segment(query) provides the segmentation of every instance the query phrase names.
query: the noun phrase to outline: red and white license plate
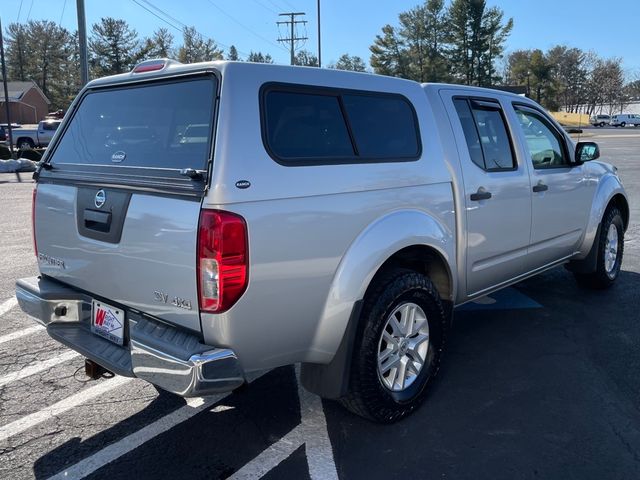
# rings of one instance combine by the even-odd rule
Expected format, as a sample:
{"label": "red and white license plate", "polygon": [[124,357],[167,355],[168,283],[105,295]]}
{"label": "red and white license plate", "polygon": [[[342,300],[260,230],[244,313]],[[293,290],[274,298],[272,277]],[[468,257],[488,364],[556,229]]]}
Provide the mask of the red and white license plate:
{"label": "red and white license plate", "polygon": [[123,310],[93,299],[92,304],[92,317],[91,328],[92,332],[109,340],[119,345],[123,345],[124,341],[124,333],[125,315]]}

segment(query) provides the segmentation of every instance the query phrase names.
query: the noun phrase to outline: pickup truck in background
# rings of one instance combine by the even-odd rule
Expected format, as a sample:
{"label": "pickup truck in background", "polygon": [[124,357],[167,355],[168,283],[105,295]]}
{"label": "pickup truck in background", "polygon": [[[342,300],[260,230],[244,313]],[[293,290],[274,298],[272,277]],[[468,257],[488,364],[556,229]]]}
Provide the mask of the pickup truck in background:
{"label": "pickup truck in background", "polygon": [[37,126],[30,127],[24,126],[14,129],[12,127],[12,134],[16,147],[22,150],[45,147],[48,145],[60,124],[62,120],[44,120],[39,122]]}
{"label": "pickup truck in background", "polygon": [[530,99],[495,90],[444,84],[421,84],[403,79],[335,70],[220,61],[186,65],[164,59],[140,63],[132,72],[91,81],[78,96],[37,171],[33,202],[34,241],[40,276],[18,280],[15,291],[21,308],[46,327],[49,335],[113,373],[143,379],[180,396],[198,396],[232,390],[245,383],[246,373],[300,362],[303,387],[326,398],[337,399],[351,411],[378,422],[392,422],[407,416],[423,402],[446,350],[454,308],[559,265],[567,266],[582,287],[609,288],[619,275],[629,214],[627,197],[615,167],[597,160],[600,148],[593,142],[576,143],[544,109]]}

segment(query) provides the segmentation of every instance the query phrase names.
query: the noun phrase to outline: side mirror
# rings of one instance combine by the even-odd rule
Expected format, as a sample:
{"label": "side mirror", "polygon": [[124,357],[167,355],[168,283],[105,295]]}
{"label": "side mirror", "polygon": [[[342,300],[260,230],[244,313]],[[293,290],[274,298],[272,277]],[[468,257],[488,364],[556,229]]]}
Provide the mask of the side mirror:
{"label": "side mirror", "polygon": [[600,153],[598,144],[594,142],[579,142],[576,146],[575,157],[575,161],[579,163],[585,162],[597,159],[600,157]]}

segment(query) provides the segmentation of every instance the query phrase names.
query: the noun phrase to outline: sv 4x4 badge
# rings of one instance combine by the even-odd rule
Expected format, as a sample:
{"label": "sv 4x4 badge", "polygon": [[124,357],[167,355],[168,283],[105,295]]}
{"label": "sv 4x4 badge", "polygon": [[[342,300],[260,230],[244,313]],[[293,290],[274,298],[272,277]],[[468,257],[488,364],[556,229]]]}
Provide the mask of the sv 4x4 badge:
{"label": "sv 4x4 badge", "polygon": [[179,297],[173,297],[172,301],[168,302],[169,294],[157,290],[153,292],[154,296],[154,301],[162,303],[170,303],[170,304],[182,309],[191,310],[192,306],[191,300],[184,299]]}

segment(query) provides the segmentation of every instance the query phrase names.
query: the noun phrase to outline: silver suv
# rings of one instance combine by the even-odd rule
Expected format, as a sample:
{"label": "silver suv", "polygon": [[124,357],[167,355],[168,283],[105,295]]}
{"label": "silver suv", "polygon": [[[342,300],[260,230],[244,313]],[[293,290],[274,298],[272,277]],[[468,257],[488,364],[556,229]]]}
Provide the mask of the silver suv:
{"label": "silver suv", "polygon": [[34,240],[41,275],[16,282],[20,306],[47,327],[49,335],[114,373],[141,378],[181,396],[197,396],[230,390],[242,385],[248,372],[300,362],[303,386],[325,397],[337,399],[357,414],[383,423],[405,417],[421,403],[441,363],[454,307],[561,264],[567,265],[582,285],[605,289],[617,279],[622,260],[624,235],[630,217],[627,198],[614,167],[594,160],[600,155],[596,143],[574,143],[548,114],[532,101],[503,92],[462,86],[425,84],[374,75],[310,68],[225,62],[184,65],[159,59],[139,65],[131,73],[95,80],[82,91],[53,140],[38,173],[33,199]]}

